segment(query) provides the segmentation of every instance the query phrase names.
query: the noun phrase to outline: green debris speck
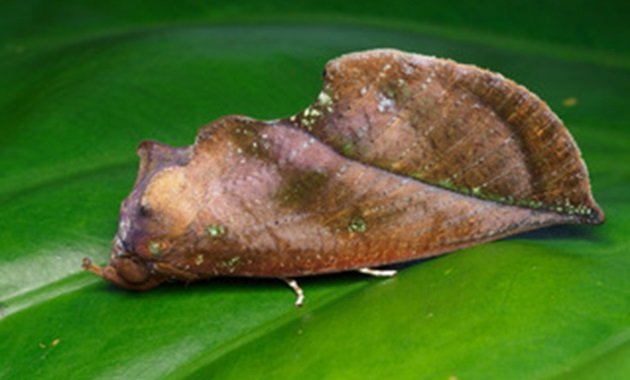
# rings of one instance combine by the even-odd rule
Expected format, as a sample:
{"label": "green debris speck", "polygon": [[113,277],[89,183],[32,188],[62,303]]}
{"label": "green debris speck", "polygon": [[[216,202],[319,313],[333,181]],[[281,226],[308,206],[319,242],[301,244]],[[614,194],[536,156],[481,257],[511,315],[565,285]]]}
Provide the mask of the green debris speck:
{"label": "green debris speck", "polygon": [[440,186],[447,189],[455,190],[456,188],[452,182],[453,181],[449,178],[448,178],[441,180],[437,181],[438,186]]}
{"label": "green debris speck", "polygon": [[160,251],[160,244],[157,242],[150,242],[149,245],[149,251],[154,255],[159,255]]}
{"label": "green debris speck", "polygon": [[355,146],[352,141],[345,141],[342,147],[342,154],[349,157],[354,157],[356,154],[356,150]]}
{"label": "green debris speck", "polygon": [[413,178],[417,180],[422,180],[423,178],[423,174],[417,171],[413,171],[408,174],[408,175]]}
{"label": "green debris speck", "polygon": [[223,225],[219,224],[214,224],[216,225],[211,225],[207,227],[207,235],[213,238],[217,238],[225,234],[225,228]]}
{"label": "green debris speck", "polygon": [[222,265],[229,268],[236,266],[240,259],[240,257],[236,256],[226,261],[222,262]]}
{"label": "green debris speck", "polygon": [[328,107],[332,105],[332,99],[328,94],[327,92],[323,91],[319,94],[317,101],[320,105],[324,107]]}
{"label": "green debris speck", "polygon": [[351,232],[363,233],[367,230],[367,225],[364,219],[360,216],[356,216],[349,222],[348,226],[348,230]]}

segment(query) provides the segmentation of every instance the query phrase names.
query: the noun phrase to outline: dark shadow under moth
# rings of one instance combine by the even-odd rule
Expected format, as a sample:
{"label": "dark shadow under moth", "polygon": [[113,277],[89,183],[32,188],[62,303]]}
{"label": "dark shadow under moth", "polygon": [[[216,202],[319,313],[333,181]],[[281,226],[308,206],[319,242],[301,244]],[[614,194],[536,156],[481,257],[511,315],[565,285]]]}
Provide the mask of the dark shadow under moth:
{"label": "dark shadow under moth", "polygon": [[293,117],[265,122],[242,116],[225,116],[200,129],[193,146],[176,148],[153,141],[143,141],[137,150],[141,160],[138,176],[131,194],[124,200],[109,264],[101,268],[85,258],[83,268],[129,290],[148,290],[167,280],[189,282],[220,276],[268,277],[283,279],[297,293],[299,306],[304,296],[294,277],[355,270],[374,275],[392,275],[396,272],[371,268],[445,253],[536,228],[565,223],[601,224],[605,215],[592,198],[587,171],[576,144],[558,117],[536,95],[498,74],[452,61],[391,50],[375,50],[345,55],[326,64],[323,89],[313,104]]}

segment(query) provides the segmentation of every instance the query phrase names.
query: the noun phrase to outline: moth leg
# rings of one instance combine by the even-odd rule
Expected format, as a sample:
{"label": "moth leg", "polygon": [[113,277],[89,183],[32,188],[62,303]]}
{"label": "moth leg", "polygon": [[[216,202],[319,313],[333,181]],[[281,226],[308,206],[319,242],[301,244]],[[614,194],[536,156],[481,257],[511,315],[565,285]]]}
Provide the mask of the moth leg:
{"label": "moth leg", "polygon": [[279,278],[283,281],[294,291],[297,297],[295,304],[296,307],[301,307],[303,303],[304,299],[304,293],[300,286],[298,284],[296,280],[287,278]]}
{"label": "moth leg", "polygon": [[368,275],[378,277],[392,277],[396,275],[398,271],[394,270],[382,270],[365,267],[366,268],[362,268],[358,269],[358,272]]}

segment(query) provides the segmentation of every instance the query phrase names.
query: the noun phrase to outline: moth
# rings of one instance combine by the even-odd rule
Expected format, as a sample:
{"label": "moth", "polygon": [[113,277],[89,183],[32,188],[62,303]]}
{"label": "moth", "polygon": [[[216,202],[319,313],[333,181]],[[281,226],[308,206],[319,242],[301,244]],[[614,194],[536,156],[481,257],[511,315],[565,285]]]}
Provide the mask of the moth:
{"label": "moth", "polygon": [[452,61],[386,49],[346,54],[325,64],[322,91],[312,105],[292,117],[264,122],[237,115],[223,117],[200,129],[192,146],[176,148],[150,140],[139,144],[140,168],[133,190],[123,202],[109,263],[101,268],[85,257],[83,268],[119,286],[133,290],[148,290],[165,281],[191,282],[221,276],[282,278],[296,293],[298,307],[305,297],[295,278],[306,276],[354,270],[373,275],[393,275],[395,271],[374,268],[434,256],[530,230],[562,223],[603,224],[605,215],[592,197],[587,170],[575,141],[560,120],[535,94],[499,74]]}

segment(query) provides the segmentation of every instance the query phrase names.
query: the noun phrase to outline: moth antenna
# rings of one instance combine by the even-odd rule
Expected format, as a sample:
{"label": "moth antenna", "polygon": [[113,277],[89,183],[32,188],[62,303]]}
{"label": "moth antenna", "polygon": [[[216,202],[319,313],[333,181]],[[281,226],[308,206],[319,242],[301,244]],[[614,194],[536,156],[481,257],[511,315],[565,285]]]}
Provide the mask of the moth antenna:
{"label": "moth antenna", "polygon": [[82,268],[85,270],[101,277],[103,277],[103,268],[93,263],[91,259],[90,259],[86,257],[84,259],[83,257]]}
{"label": "moth antenna", "polygon": [[294,291],[297,297],[295,302],[295,306],[300,308],[303,304],[304,300],[304,293],[302,289],[298,284],[296,280],[287,278],[279,278],[283,281]]}
{"label": "moth antenna", "polygon": [[394,270],[382,270],[365,267],[366,268],[361,268],[357,270],[360,273],[376,277],[392,277],[396,275],[398,271]]}

